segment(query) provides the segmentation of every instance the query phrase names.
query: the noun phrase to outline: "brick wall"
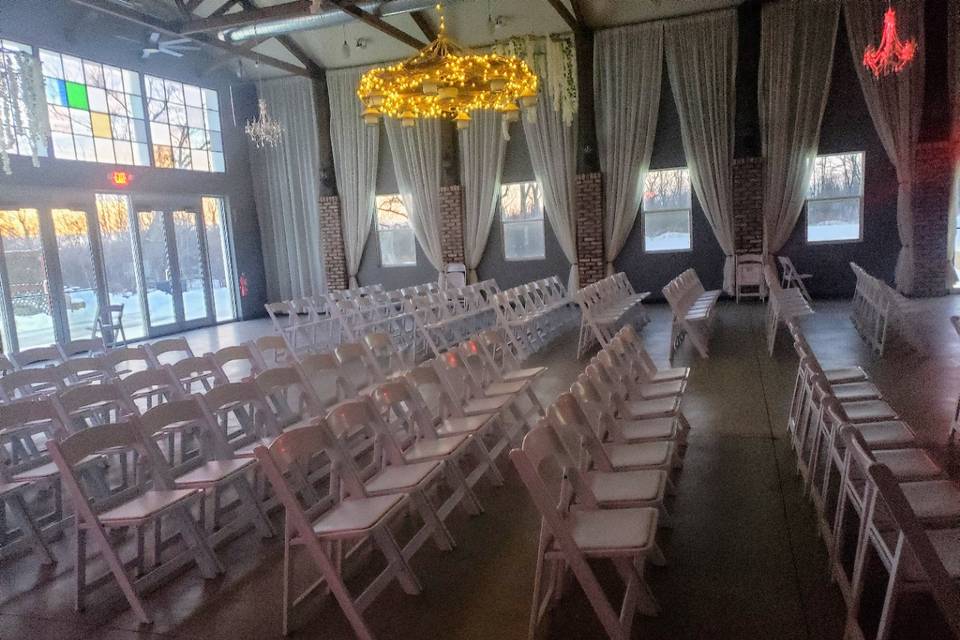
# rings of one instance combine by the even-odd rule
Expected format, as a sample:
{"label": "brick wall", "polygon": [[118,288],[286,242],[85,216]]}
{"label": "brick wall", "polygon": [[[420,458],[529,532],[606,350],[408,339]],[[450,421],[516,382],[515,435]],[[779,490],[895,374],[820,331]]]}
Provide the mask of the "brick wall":
{"label": "brick wall", "polygon": [[920,144],[917,152],[916,167],[916,180],[913,191],[914,239],[914,257],[915,273],[913,295],[918,297],[946,295],[947,291],[946,277],[948,216],[952,177],[953,162],[951,144],[945,141]]}
{"label": "brick wall", "polygon": [[605,258],[603,220],[603,196],[602,173],[596,172],[587,174],[578,174],[576,179],[575,205],[577,237],[577,258],[579,274],[579,283],[581,287],[603,279],[605,275]]}
{"label": "brick wall", "polygon": [[459,185],[441,186],[440,193],[441,227],[441,244],[444,263],[464,263],[463,210],[463,188]]}
{"label": "brick wall", "polygon": [[338,196],[326,196],[319,199],[320,230],[324,256],[324,263],[327,285],[330,290],[347,289],[348,279],[346,270],[345,253],[341,222],[340,200]]}
{"label": "brick wall", "polygon": [[735,238],[735,252],[739,254],[748,253],[761,253],[763,249],[763,162],[762,158],[743,158],[733,160],[733,195]]}

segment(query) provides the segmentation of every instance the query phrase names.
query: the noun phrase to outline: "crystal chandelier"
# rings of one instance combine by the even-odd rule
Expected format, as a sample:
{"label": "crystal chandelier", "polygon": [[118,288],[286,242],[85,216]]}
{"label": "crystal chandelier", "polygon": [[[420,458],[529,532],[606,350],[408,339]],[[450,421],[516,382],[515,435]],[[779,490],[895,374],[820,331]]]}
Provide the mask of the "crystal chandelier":
{"label": "crystal chandelier", "polygon": [[885,14],[881,40],[879,46],[868,45],[865,50],[863,58],[863,64],[870,69],[876,78],[901,71],[913,60],[917,48],[916,40],[912,39],[901,41],[897,32],[896,11],[889,5]]}
{"label": "crystal chandelier", "polygon": [[[257,148],[263,148],[267,146],[274,147],[281,141],[283,133],[283,126],[269,114],[265,99],[258,97],[258,115],[256,119],[247,121],[245,128],[246,134]],[[262,95],[262,78],[258,85],[258,96]],[[259,68],[259,60],[255,65]]]}
{"label": "crystal chandelier", "polygon": [[494,54],[474,54],[446,37],[445,20],[441,12],[439,32],[436,39],[414,56],[398,64],[373,69],[362,75],[357,94],[364,106],[362,117],[368,125],[376,125],[382,115],[400,119],[403,126],[413,127],[417,118],[444,118],[454,120],[460,129],[469,126],[471,109],[484,109],[500,112],[507,123],[518,120],[521,107],[531,110],[537,103],[538,79],[525,62],[517,57]]}

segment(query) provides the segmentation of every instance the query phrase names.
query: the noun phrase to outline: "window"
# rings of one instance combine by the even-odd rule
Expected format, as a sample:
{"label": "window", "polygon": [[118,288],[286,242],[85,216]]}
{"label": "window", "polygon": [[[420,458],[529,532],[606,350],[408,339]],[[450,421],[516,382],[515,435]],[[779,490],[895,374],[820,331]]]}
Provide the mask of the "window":
{"label": "window", "polygon": [[154,165],[161,168],[174,168],[199,171],[221,172],[225,170],[218,97],[215,91],[171,80],[145,75],[145,81]]}
{"label": "window", "polygon": [[[5,104],[0,101],[0,146],[4,146],[8,154],[23,155],[31,155],[31,139],[29,126],[27,105],[19,98],[14,104]],[[14,74],[22,79],[22,74],[20,70],[19,54],[32,55],[32,47],[8,40],[0,39],[0,82],[6,73]],[[38,155],[42,156],[46,155],[45,145],[39,145]],[[19,119],[19,125],[16,124]]]}
{"label": "window", "polygon": [[688,168],[683,168],[649,171],[645,177],[642,207],[642,219],[644,238],[644,252],[673,252],[690,250],[692,246],[691,233],[691,186]]}
{"label": "window", "polygon": [[224,198],[214,197],[203,197],[201,201],[209,262],[209,266],[216,318],[218,322],[236,319],[234,292],[232,285],[230,253],[228,247],[228,233]]}
{"label": "window", "polygon": [[541,260],[545,258],[545,247],[542,196],[539,184],[535,182],[518,183],[502,185],[500,197],[500,211],[503,233],[504,259],[513,261],[534,260]]}
{"label": "window", "polygon": [[39,53],[43,71],[54,158],[142,166],[150,166],[139,75],[135,72],[42,49]]}
{"label": "window", "polygon": [[817,156],[809,184],[806,204],[807,216],[807,242],[812,243],[858,241],[862,239],[863,171],[864,152]]}
{"label": "window", "polygon": [[379,240],[381,263],[383,267],[411,266],[417,264],[416,253],[416,241],[405,204],[399,195],[378,195],[375,200],[377,233]]}

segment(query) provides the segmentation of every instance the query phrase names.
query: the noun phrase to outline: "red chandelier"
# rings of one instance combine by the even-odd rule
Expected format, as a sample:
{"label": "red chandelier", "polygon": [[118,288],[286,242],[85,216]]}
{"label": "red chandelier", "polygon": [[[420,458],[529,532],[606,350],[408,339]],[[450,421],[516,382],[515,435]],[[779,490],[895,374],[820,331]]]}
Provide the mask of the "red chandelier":
{"label": "red chandelier", "polygon": [[885,13],[881,42],[877,48],[869,44],[864,51],[863,64],[872,71],[876,78],[894,73],[900,73],[915,56],[917,45],[914,39],[903,41],[899,39],[896,22],[896,11],[891,7]]}

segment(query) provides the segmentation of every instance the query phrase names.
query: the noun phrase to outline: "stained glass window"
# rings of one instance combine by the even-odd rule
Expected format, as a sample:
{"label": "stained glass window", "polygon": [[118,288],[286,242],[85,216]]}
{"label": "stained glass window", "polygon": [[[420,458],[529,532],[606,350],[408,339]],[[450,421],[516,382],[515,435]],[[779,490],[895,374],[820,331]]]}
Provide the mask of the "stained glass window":
{"label": "stained glass window", "polygon": [[54,157],[65,159],[143,166],[150,166],[143,104],[139,73],[47,50],[41,49],[39,53],[42,64],[49,115]]}
{"label": "stained glass window", "polygon": [[225,170],[218,97],[218,92],[175,81],[144,75],[152,142],[154,167],[173,168],[200,171],[221,172]]}
{"label": "stained glass window", "polygon": [[[31,155],[31,149],[27,106],[22,100],[18,99],[15,104],[0,104],[0,145],[5,145],[8,154],[25,155]],[[0,39],[0,70],[11,70],[19,76],[21,74],[18,53],[32,54],[32,47],[9,40]],[[46,156],[46,148],[42,146],[38,151],[38,155]],[[19,125],[9,126],[10,122],[15,122],[19,118]]]}

